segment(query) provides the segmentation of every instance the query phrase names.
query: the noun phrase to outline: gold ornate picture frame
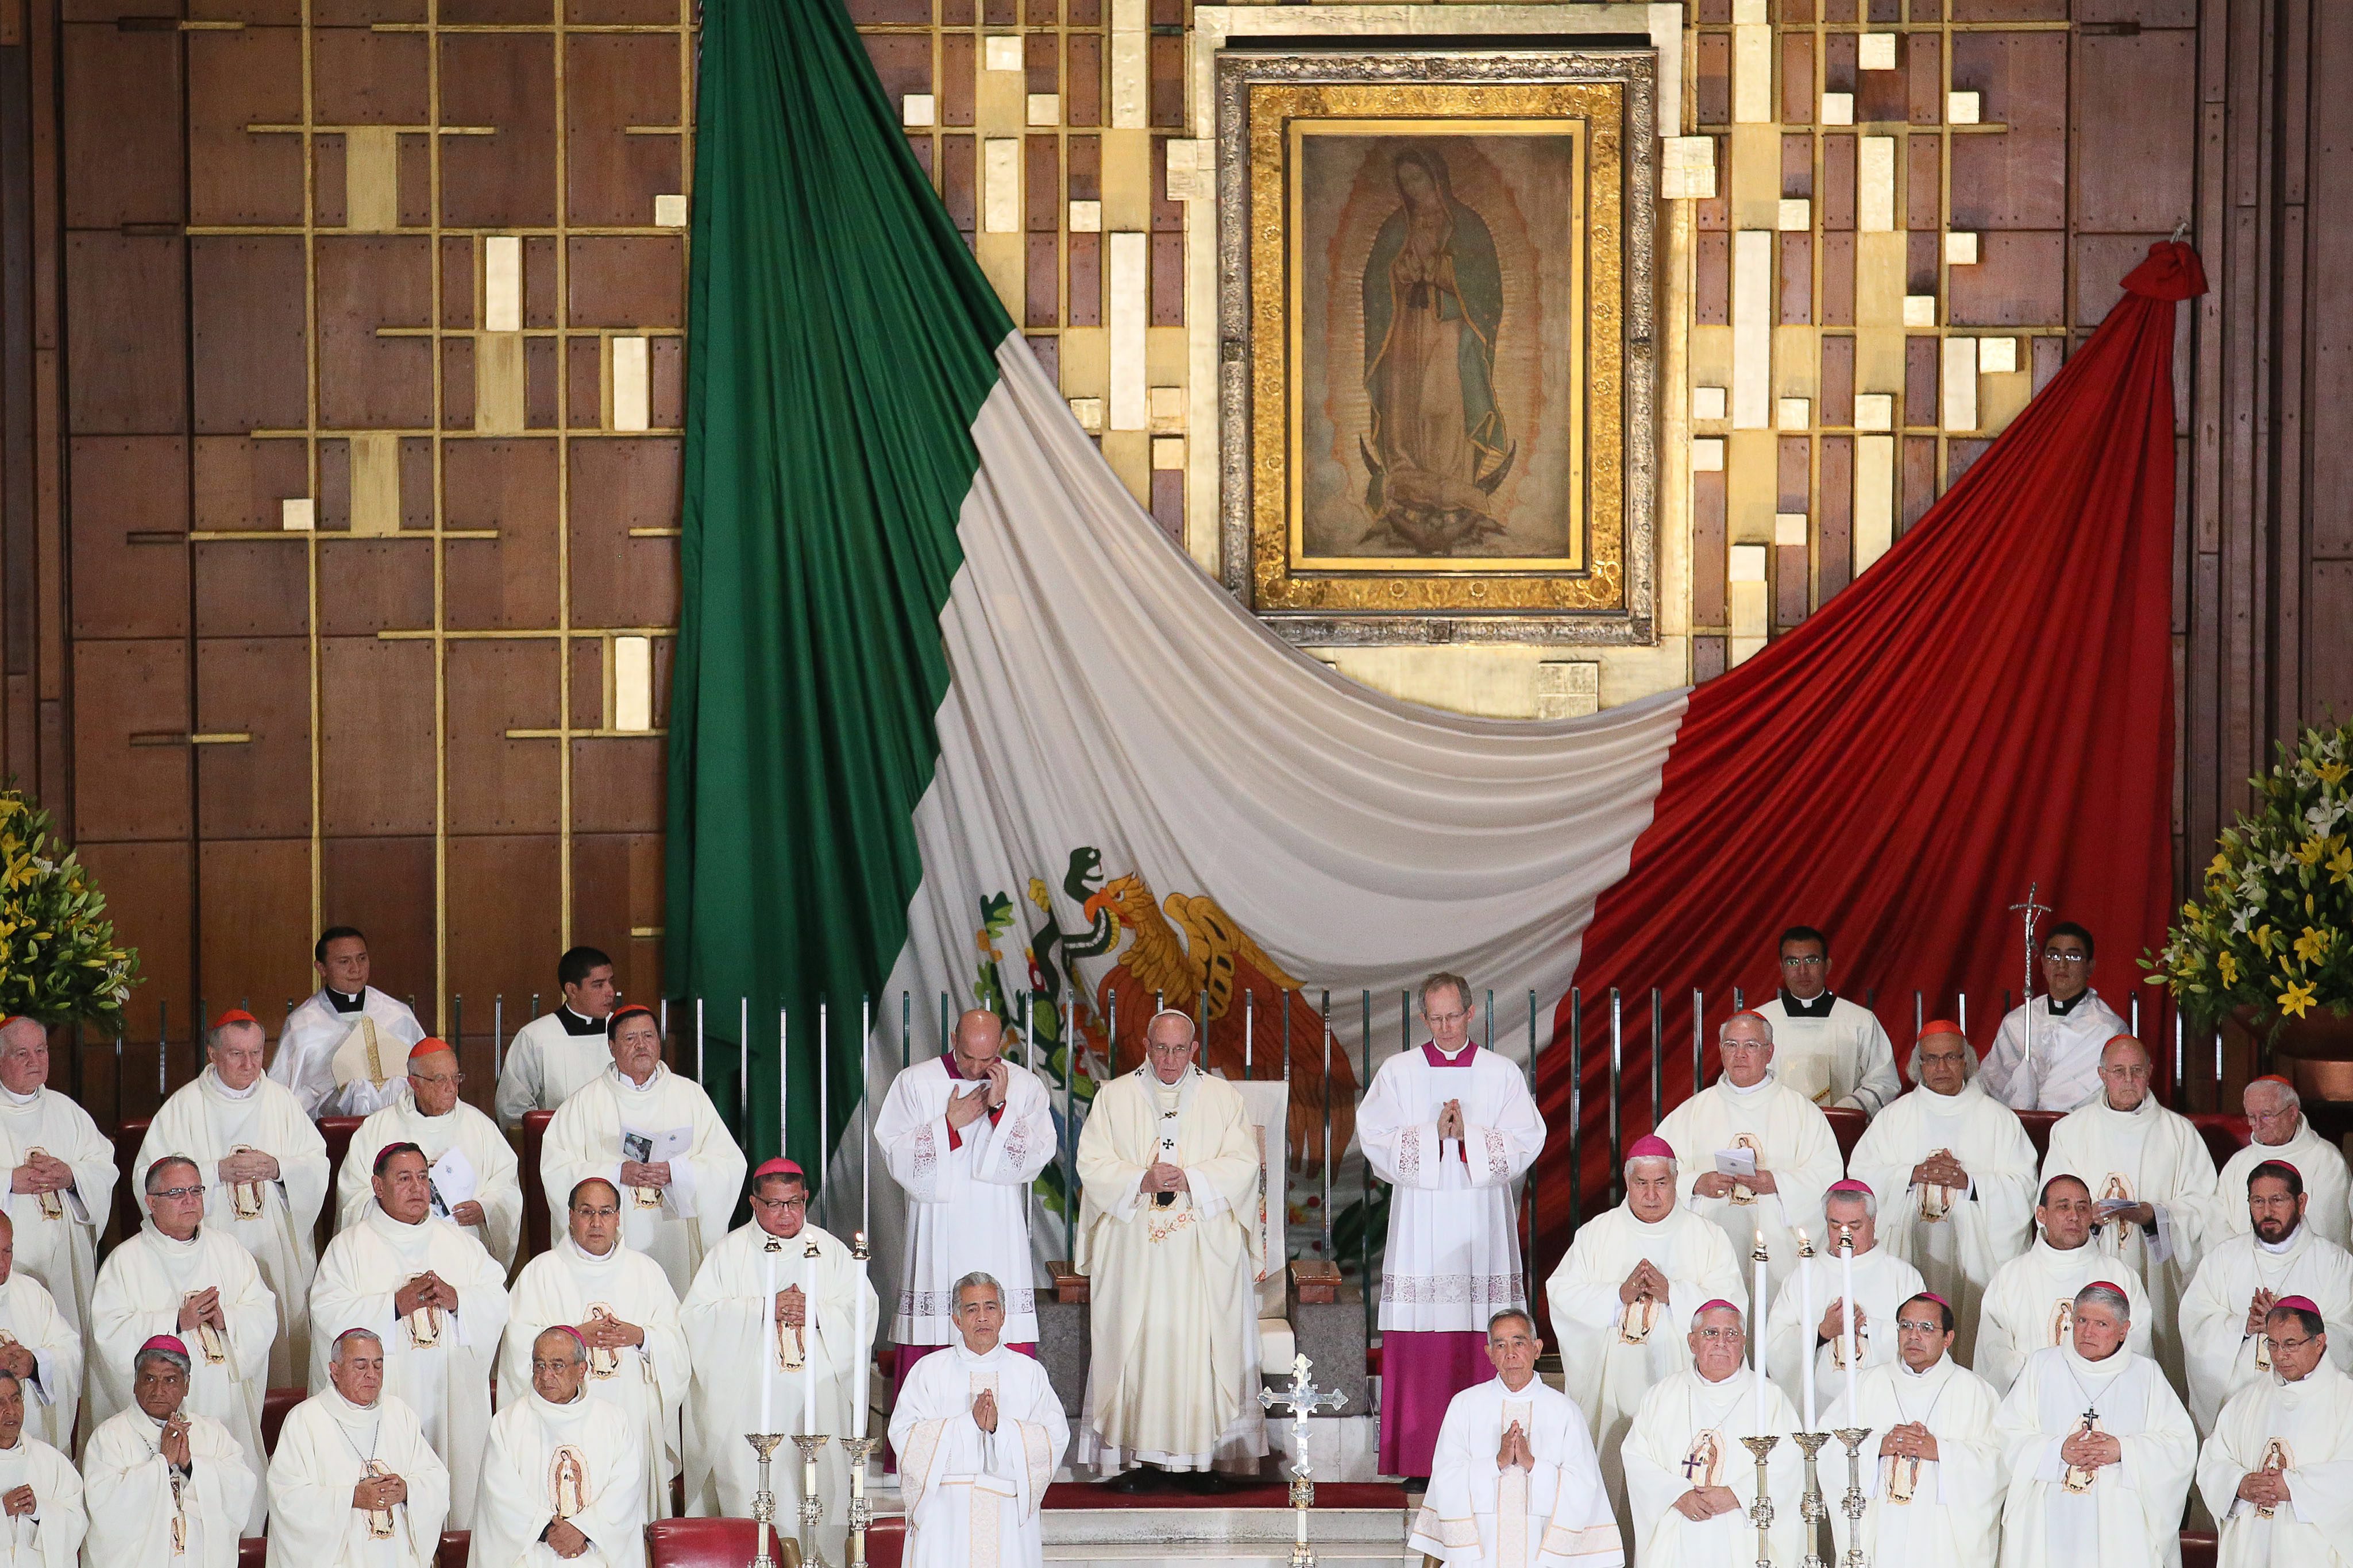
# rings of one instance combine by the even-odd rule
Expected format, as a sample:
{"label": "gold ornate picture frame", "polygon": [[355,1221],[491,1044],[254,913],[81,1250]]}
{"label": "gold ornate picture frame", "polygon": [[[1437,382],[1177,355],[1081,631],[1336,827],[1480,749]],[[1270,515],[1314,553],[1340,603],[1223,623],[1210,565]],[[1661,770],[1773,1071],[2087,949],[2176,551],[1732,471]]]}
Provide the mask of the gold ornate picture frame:
{"label": "gold ornate picture frame", "polygon": [[1655,61],[1647,48],[1226,52],[1217,59],[1222,559],[1227,585],[1282,635],[1302,645],[1496,642],[1645,644],[1654,641],[1652,256],[1655,222]]}

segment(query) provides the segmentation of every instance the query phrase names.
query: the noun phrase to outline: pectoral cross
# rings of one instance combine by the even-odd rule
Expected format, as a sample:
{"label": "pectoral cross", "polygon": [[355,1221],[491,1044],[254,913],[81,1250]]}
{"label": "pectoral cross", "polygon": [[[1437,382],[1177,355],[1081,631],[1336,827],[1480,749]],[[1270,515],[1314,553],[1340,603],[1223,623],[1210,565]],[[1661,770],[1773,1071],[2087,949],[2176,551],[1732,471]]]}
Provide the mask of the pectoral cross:
{"label": "pectoral cross", "polygon": [[1683,1463],[1682,1468],[1686,1479],[1696,1486],[1699,1473],[1704,1462],[1695,1449]]}

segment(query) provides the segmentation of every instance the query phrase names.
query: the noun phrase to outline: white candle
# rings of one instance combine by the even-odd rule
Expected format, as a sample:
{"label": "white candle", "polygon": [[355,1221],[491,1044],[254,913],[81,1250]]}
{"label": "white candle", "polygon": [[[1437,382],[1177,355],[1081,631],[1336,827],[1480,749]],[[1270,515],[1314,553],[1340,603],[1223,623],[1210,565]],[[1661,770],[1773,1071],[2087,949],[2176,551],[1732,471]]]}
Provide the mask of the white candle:
{"label": "white candle", "polygon": [[[1800,1282],[1800,1317],[1809,1332],[1819,1323],[1815,1316],[1810,1268],[1810,1247],[1804,1231],[1799,1229],[1797,1233],[1799,1247],[1798,1269]],[[1805,1343],[1802,1370],[1802,1397],[1805,1429],[1810,1432],[1815,1431],[1817,1419],[1815,1350],[1801,1332],[1801,1343]]]}
{"label": "white candle", "polygon": [[[763,1335],[764,1344],[760,1382],[760,1408],[759,1433],[765,1435],[773,1431],[772,1418],[773,1381],[777,1353],[765,1344],[767,1337]],[[764,1252],[764,1291],[765,1310],[771,1320],[775,1318],[776,1291],[775,1274],[776,1252],[772,1243]]]}
{"label": "white candle", "polygon": [[1841,1227],[1843,1233],[1840,1241],[1841,1258],[1842,1318],[1841,1331],[1845,1347],[1844,1386],[1850,1422],[1853,1421],[1859,1409],[1855,1389],[1858,1356],[1854,1286],[1852,1274],[1853,1239],[1851,1228]]}
{"label": "white candle", "polygon": [[812,1325],[807,1321],[813,1309],[813,1291],[805,1286],[803,1341],[804,1348],[801,1373],[804,1388],[804,1415],[802,1431],[804,1435],[816,1435],[817,1347]]}
{"label": "white candle", "polygon": [[1765,1336],[1754,1327],[1763,1315],[1763,1303],[1767,1302],[1767,1256],[1762,1229],[1756,1233],[1754,1282],[1749,1317],[1751,1321],[1750,1342],[1755,1384],[1755,1414],[1754,1435],[1763,1436],[1767,1421],[1766,1376],[1762,1363]]}

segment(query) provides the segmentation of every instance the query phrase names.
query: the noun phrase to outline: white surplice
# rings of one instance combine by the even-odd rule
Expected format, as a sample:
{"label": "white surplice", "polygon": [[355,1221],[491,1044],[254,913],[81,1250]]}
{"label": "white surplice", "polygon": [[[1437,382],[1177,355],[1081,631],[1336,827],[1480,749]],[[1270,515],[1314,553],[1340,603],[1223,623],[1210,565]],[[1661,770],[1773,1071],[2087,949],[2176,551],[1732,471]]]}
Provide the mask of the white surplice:
{"label": "white surplice", "polygon": [[0,1568],[73,1568],[89,1525],[81,1478],[66,1455],[48,1443],[22,1433],[14,1447],[0,1450],[0,1496],[26,1485],[33,1489],[37,1507],[32,1514],[0,1520]]}
{"label": "white surplice", "polygon": [[[1512,1391],[1499,1376],[1459,1392],[1451,1401],[1437,1437],[1432,1475],[1407,1545],[1452,1568],[1616,1568],[1626,1561],[1624,1538],[1604,1487],[1586,1418],[1573,1400],[1532,1376],[1525,1387]],[[1496,1462],[1505,1430],[1516,1423],[1527,1436],[1533,1465],[1502,1467]]]}
{"label": "white surplice", "polygon": [[492,1119],[460,1100],[444,1115],[427,1118],[419,1111],[411,1094],[405,1091],[398,1100],[369,1115],[356,1130],[337,1176],[337,1231],[359,1223],[374,1200],[373,1168],[377,1154],[388,1144],[416,1142],[430,1163],[438,1163],[454,1146],[470,1169],[475,1185],[471,1198],[484,1209],[484,1226],[464,1227],[503,1268],[513,1266],[522,1227],[522,1203],[515,1152]]}
{"label": "white surplice", "polygon": [[[1721,1079],[1667,1114],[1657,1132],[1678,1154],[1678,1194],[1688,1206],[1724,1230],[1738,1258],[1748,1258],[1757,1232],[1762,1230],[1769,1254],[1767,1290],[1776,1289],[1797,1261],[1796,1228],[1821,1235],[1823,1200],[1828,1188],[1844,1175],[1839,1146],[1820,1107],[1768,1073],[1758,1084],[1745,1091]],[[1755,1150],[1757,1165],[1772,1174],[1778,1192],[1742,1199],[1743,1187],[1719,1198],[1701,1198],[1693,1190],[1701,1176],[1715,1172],[1716,1154],[1739,1146]]]}
{"label": "white surplice", "polygon": [[[1957,1330],[1951,1354],[1966,1366],[1973,1365],[1984,1294],[1997,1269],[2023,1251],[2032,1238],[2032,1212],[2039,1193],[2033,1148],[2016,1112],[1987,1095],[1975,1078],[1951,1097],[1920,1087],[1901,1097],[1872,1121],[1848,1162],[1852,1175],[1870,1185],[1879,1199],[1877,1230],[1882,1247],[1919,1269],[1926,1289],[1947,1299],[1955,1311]],[[1913,1185],[1912,1172],[1928,1154],[1948,1152],[1969,1175],[1969,1185],[1960,1190]]]}
{"label": "white surplice", "polygon": [[[1265,1266],[1256,1209],[1261,1201],[1259,1150],[1241,1096],[1232,1085],[1189,1067],[1175,1085],[1160,1083],[1147,1065],[1102,1086],[1082,1133],[1076,1159],[1083,1198],[1077,1237],[1078,1268],[1091,1277],[1092,1353],[1075,1463],[1112,1470],[1143,1460],[1176,1470],[1248,1465],[1265,1453],[1255,1276]],[[1187,1184],[1161,1205],[1141,1192],[1142,1178],[1155,1161],[1181,1166]]]}
{"label": "white surplice", "polygon": [[24,1164],[36,1149],[72,1167],[73,1185],[48,1194],[5,1192],[0,1200],[14,1227],[14,1270],[33,1277],[47,1288],[68,1324],[78,1331],[83,1323],[90,1293],[95,1282],[95,1239],[107,1228],[118,1174],[113,1146],[86,1110],[69,1097],[45,1087],[21,1097],[0,1087],[0,1175]]}
{"label": "white surplice", "polygon": [[[1382,1331],[1484,1333],[1492,1312],[1526,1306],[1514,1185],[1543,1148],[1546,1127],[1521,1070],[1504,1056],[1469,1044],[1451,1058],[1426,1042],[1383,1062],[1357,1111],[1361,1147],[1377,1174],[1392,1185],[1377,1321]],[[1440,1138],[1438,1116],[1448,1100],[1461,1101],[1464,1137]]]}
{"label": "white surplice", "polygon": [[[2326,1358],[2303,1379],[2288,1384],[2272,1373],[2232,1396],[2200,1454],[2196,1479],[2201,1497],[2219,1525],[2217,1568],[2353,1568],[2353,1380]],[[2284,1469],[2290,1500],[2266,1515],[2238,1496],[2238,1487],[2248,1474],[2264,1468]]]}
{"label": "white surplice", "polygon": [[[427,1035],[409,1006],[370,985],[350,1012],[338,1007],[326,989],[316,993],[288,1014],[269,1067],[269,1077],[293,1093],[308,1117],[371,1114],[405,1093],[405,1064],[409,1049]],[[380,1058],[390,1075],[381,1087],[363,1078],[336,1089],[333,1059],[363,1016],[372,1020],[377,1031]]]}
{"label": "white surplice", "polygon": [[1998,1269],[1985,1294],[1972,1368],[2000,1394],[2007,1394],[2031,1353],[2065,1342],[2072,1329],[2073,1297],[2086,1285],[2102,1279],[2123,1288],[2132,1313],[2127,1349],[2147,1356],[2153,1342],[2152,1312],[2138,1276],[2119,1268],[2094,1244],[2065,1251],[2053,1249],[2039,1233],[2026,1251]]}
{"label": "white surplice", "polygon": [[[187,1415],[190,1470],[179,1473],[161,1454],[161,1423],[134,1406],[99,1425],[87,1442],[81,1468],[89,1527],[82,1547],[83,1568],[237,1568],[242,1523],[267,1508],[257,1498],[259,1483],[237,1441],[217,1422],[203,1415]],[[174,1550],[175,1520],[181,1551]]]}
{"label": "white surplice", "polygon": [[[206,1221],[187,1241],[176,1241],[157,1230],[151,1218],[135,1236],[110,1251],[93,1290],[86,1375],[87,1426],[93,1430],[124,1410],[134,1410],[135,1353],[152,1336],[175,1335],[187,1346],[192,1364],[184,1410],[216,1420],[241,1447],[256,1484],[248,1496],[252,1512],[244,1522],[253,1534],[261,1532],[267,1509],[265,1452],[260,1423],[279,1310],[252,1258],[234,1238]],[[201,1331],[179,1328],[179,1314],[186,1295],[216,1288],[227,1328],[210,1347]]]}
{"label": "white surplice", "polygon": [[2268,1145],[2252,1142],[2238,1151],[2222,1165],[2218,1183],[2218,1200],[2210,1241],[2224,1233],[2245,1235],[2253,1228],[2245,1204],[2248,1178],[2257,1164],[2274,1159],[2295,1165],[2305,1185],[2308,1204],[2304,1223],[2318,1235],[2342,1247],[2353,1247],[2353,1216],[2348,1216],[2348,1171],[2347,1158],[2338,1147],[2314,1131],[2308,1119],[2299,1116],[2296,1133],[2283,1144]]}
{"label": "white surplice", "polygon": [[[1039,1506],[1067,1447],[1069,1426],[1060,1401],[1039,1363],[1000,1343],[985,1355],[975,1355],[959,1342],[918,1362],[900,1391],[888,1425],[908,1520],[904,1568],[1039,1568],[1043,1560]],[[994,1394],[998,1412],[994,1433],[983,1432],[971,1415],[972,1405],[985,1388]]]}
{"label": "white surplice", "polygon": [[681,1325],[679,1302],[659,1266],[618,1240],[602,1258],[584,1252],[568,1233],[559,1233],[550,1250],[530,1260],[509,1290],[509,1316],[499,1363],[499,1387],[520,1388],[530,1382],[533,1346],[539,1334],[558,1324],[579,1326],[602,1314],[636,1325],[644,1332],[643,1344],[614,1351],[591,1351],[588,1386],[638,1425],[648,1457],[648,1518],[664,1518],[670,1513],[670,1480],[679,1473],[681,1456],[680,1415],[691,1374],[687,1344]]}
{"label": "white surplice", "polygon": [[[367,1328],[382,1340],[385,1358],[384,1392],[400,1398],[417,1415],[424,1432],[450,1473],[449,1529],[470,1529],[475,1517],[479,1463],[491,1412],[490,1381],[509,1313],[503,1270],[469,1234],[448,1222],[428,1216],[417,1226],[401,1225],[372,1202],[364,1219],[333,1237],[322,1259],[310,1305],[312,1353],[309,1387],[315,1394],[330,1387],[328,1367],[335,1338],[349,1328]],[[395,1295],[410,1280],[430,1270],[456,1290],[459,1302],[453,1313],[428,1307],[405,1320],[396,1314]]]}
{"label": "white surplice", "polygon": [[[2103,1092],[2098,1072],[2101,1056],[2108,1040],[2130,1032],[2127,1023],[2089,988],[2055,1016],[2049,994],[2038,994],[2025,1006],[2012,1009],[2005,1017],[1979,1075],[1989,1094],[2014,1109],[2069,1112],[2095,1100]],[[2031,1062],[2026,1060],[2025,1016],[2030,1007],[2033,1013]]]}
{"label": "white surplice", "polygon": [[1783,990],[1753,1009],[1770,1023],[1774,1047],[1773,1071],[1781,1082],[1823,1106],[1854,1108],[1873,1118],[1903,1092],[1891,1043],[1877,1016],[1867,1008],[1827,992],[1809,1003],[1801,1003]]}
{"label": "white surplice", "polygon": [[[1842,1389],[1823,1417],[1822,1431],[1864,1426],[1872,1433],[1862,1450],[1869,1461],[1861,1471],[1866,1500],[1860,1533],[1864,1561],[1897,1568],[1985,1568],[1995,1561],[2007,1474],[1994,1425],[2000,1396],[1982,1378],[1955,1363],[1949,1353],[1919,1373],[1897,1359],[1858,1374],[1855,1408],[1850,1412]],[[1917,1461],[1879,1455],[1882,1442],[1895,1425],[1924,1425],[1937,1443],[1938,1458]],[[1827,1447],[1820,1464],[1826,1493],[1834,1476],[1844,1474],[1842,1450],[1835,1443]],[[1850,1544],[1848,1521],[1834,1501],[1830,1513],[1835,1540],[1842,1552]]]}
{"label": "white surplice", "polygon": [[[270,1500],[269,1552],[290,1568],[433,1568],[448,1505],[449,1471],[427,1441],[416,1413],[395,1394],[382,1394],[373,1406],[357,1405],[331,1386],[289,1411],[272,1456],[268,1485]],[[364,1479],[396,1475],[406,1484],[406,1500],[375,1514],[353,1506],[353,1490]]]}
{"label": "white surplice", "polygon": [[[491,1426],[481,1462],[481,1500],[472,1534],[469,1568],[646,1568],[646,1454],[637,1426],[585,1384],[573,1403],[553,1405],[527,1384],[518,1396],[510,1396]],[[574,1500],[570,1486],[559,1486],[559,1476],[577,1479],[577,1510],[564,1516],[588,1539],[588,1551],[566,1560],[538,1537]],[[779,1512],[779,1528],[789,1532],[790,1512]]]}
{"label": "white surplice", "polygon": [[[1746,1513],[1757,1497],[1756,1458],[1740,1439],[1771,1433],[1780,1438],[1769,1454],[1767,1479],[1775,1515],[1768,1535],[1775,1568],[1795,1568],[1804,1552],[1800,1511],[1804,1460],[1790,1434],[1798,1428],[1798,1414],[1784,1393],[1767,1381],[1763,1425],[1757,1425],[1756,1375],[1746,1365],[1720,1383],[1709,1383],[1692,1368],[1657,1384],[1639,1407],[1624,1447],[1624,1462],[1636,1536],[1634,1560],[1640,1568],[1750,1568],[1757,1563],[1757,1531]],[[1740,1510],[1694,1521],[1672,1506],[1685,1492],[1704,1485],[1723,1485],[1737,1495]]]}
{"label": "white surplice", "polygon": [[[1577,1228],[1566,1256],[1546,1285],[1546,1298],[1563,1368],[1565,1389],[1587,1418],[1609,1495],[1621,1524],[1630,1528],[1621,1447],[1636,1408],[1652,1385],[1693,1365],[1687,1339],[1692,1315],[1711,1299],[1745,1302],[1747,1289],[1724,1230],[1680,1205],[1656,1224],[1643,1222],[1622,1204]],[[1638,1263],[1646,1259],[1669,1279],[1666,1302],[1640,1301],[1630,1311],[1620,1290]]]}
{"label": "white surplice", "polygon": [[18,1269],[0,1284],[0,1337],[26,1347],[36,1362],[32,1378],[24,1384],[24,1433],[55,1447],[71,1448],[84,1379],[84,1338],[65,1321],[59,1307],[38,1280]]}
{"label": "white surplice", "polygon": [[[1780,1285],[1767,1321],[1767,1367],[1772,1380],[1788,1391],[1802,1391],[1803,1357],[1810,1352],[1814,1355],[1818,1409],[1843,1386],[1843,1343],[1817,1343],[1817,1329],[1829,1307],[1844,1297],[1844,1276],[1841,1258],[1825,1253],[1801,1262]],[[1862,1308],[1858,1369],[1884,1365],[1897,1358],[1895,1322],[1898,1306],[1925,1289],[1919,1270],[1876,1244],[1852,1259],[1853,1290]],[[1805,1315],[1806,1290],[1810,1289],[1811,1315]]]}
{"label": "white surplice", "polygon": [[612,1065],[605,1021],[586,1019],[563,1005],[526,1024],[509,1041],[493,1102],[501,1124],[509,1129],[520,1127],[525,1114],[533,1110],[555,1110],[568,1097]]}
{"label": "white surplice", "polygon": [[[613,1183],[618,1194],[627,1243],[659,1263],[683,1300],[706,1254],[724,1237],[746,1173],[745,1159],[702,1086],[658,1063],[642,1087],[610,1064],[567,1100],[546,1128],[541,1160],[542,1183],[556,1230],[565,1229],[570,1193],[578,1182],[593,1176]],[[655,1137],[682,1128],[691,1135],[686,1153],[670,1159],[670,1185],[659,1189],[626,1187],[619,1181],[624,1129]]]}
{"label": "white surplice", "polygon": [[1029,1184],[1057,1152],[1056,1131],[1046,1087],[1029,1068],[1008,1062],[1007,1104],[959,1129],[949,1127],[944,1111],[952,1093],[986,1093],[986,1081],[960,1078],[952,1053],[914,1064],[894,1077],[874,1123],[874,1139],[891,1175],[906,1194],[908,1227],[891,1339],[902,1346],[958,1343],[954,1317],[954,1281],[975,1270],[987,1272],[1001,1282],[1005,1317],[1002,1336],[1007,1342],[1034,1343],[1039,1338],[1029,1222]]}
{"label": "white surplice", "polygon": [[[2179,1528],[2196,1456],[2196,1438],[2189,1415],[2155,1362],[2125,1347],[2097,1363],[2084,1361],[2072,1342],[2031,1355],[1996,1415],[2006,1477],[2001,1568],[2172,1568],[2180,1562]],[[2082,1489],[2070,1488],[2061,1447],[2089,1415],[2120,1443],[2122,1461],[2099,1468]]]}
{"label": "white surplice", "polygon": [[[301,1384],[310,1357],[305,1309],[316,1264],[314,1227],[328,1190],[330,1172],[323,1139],[303,1108],[283,1085],[263,1077],[242,1094],[226,1088],[209,1065],[197,1078],[171,1095],[155,1117],[128,1175],[132,1193],[143,1193],[145,1172],[158,1158],[182,1154],[195,1161],[207,1189],[204,1226],[234,1237],[250,1252],[280,1314],[269,1359],[269,1384],[277,1387]],[[280,1175],[273,1182],[231,1184],[219,1180],[218,1163],[240,1148],[256,1149],[278,1160]]]}
{"label": "white surplice", "polygon": [[2312,1300],[2331,1330],[2328,1358],[2341,1369],[2353,1370],[2353,1255],[2301,1224],[2276,1249],[2250,1234],[2229,1238],[2211,1249],[2180,1302],[2180,1324],[2191,1411],[2200,1435],[2210,1434],[2223,1405],[2236,1393],[2271,1376],[2268,1343],[2262,1331],[2246,1333],[2246,1317],[2257,1290],[2270,1290],[2276,1299],[2300,1295]]}

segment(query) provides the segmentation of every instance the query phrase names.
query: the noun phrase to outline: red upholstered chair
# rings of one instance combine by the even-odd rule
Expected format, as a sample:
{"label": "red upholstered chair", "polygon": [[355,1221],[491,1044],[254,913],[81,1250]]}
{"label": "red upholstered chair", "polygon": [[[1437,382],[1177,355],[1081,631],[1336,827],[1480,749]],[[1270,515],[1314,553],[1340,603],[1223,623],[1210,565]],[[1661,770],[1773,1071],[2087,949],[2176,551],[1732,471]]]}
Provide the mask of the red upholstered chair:
{"label": "red upholstered chair", "polygon": [[[743,1568],[754,1555],[754,1522],[745,1519],[676,1519],[654,1521],[646,1528],[650,1568]],[[868,1561],[871,1568],[900,1568],[903,1551],[903,1518],[877,1519],[868,1533]],[[439,1568],[457,1568],[445,1553]]]}
{"label": "red upholstered chair", "polygon": [[470,1533],[467,1531],[444,1531],[436,1555],[437,1568],[467,1568],[470,1553]]}
{"label": "red upholstered chair", "polygon": [[546,1130],[554,1112],[536,1109],[526,1113],[522,1122],[519,1173],[524,1208],[525,1236],[523,1251],[525,1258],[534,1258],[549,1249],[552,1244],[551,1217],[541,1179],[541,1158]]}
{"label": "red upholstered chair", "polygon": [[119,1179],[115,1186],[118,1235],[125,1237],[136,1234],[144,1218],[144,1209],[131,1179],[132,1166],[152,1124],[152,1117],[123,1121],[111,1136]]}
{"label": "red upholstered chair", "polygon": [[309,1395],[306,1387],[294,1386],[271,1388],[266,1391],[261,1420],[261,1428],[265,1455],[273,1454],[284,1422],[292,1409]]}
{"label": "red upholstered chair", "polygon": [[2019,1113],[2039,1163],[2048,1152],[2051,1129],[2060,1118],[2060,1113],[2048,1111],[2026,1110]]}
{"label": "red upholstered chair", "polygon": [[238,1568],[267,1568],[267,1540],[262,1537],[246,1537],[239,1540]]}
{"label": "red upholstered chair", "polygon": [[318,1119],[316,1124],[325,1144],[330,1168],[327,1206],[332,1208],[334,1200],[335,1184],[353,1137],[364,1118],[353,1116],[336,1115]]}
{"label": "red upholstered chair", "polygon": [[1861,1110],[1851,1107],[1825,1107],[1824,1112],[1838,1142],[1842,1165],[1852,1159],[1854,1150],[1868,1125],[1868,1120]]}
{"label": "red upholstered chair", "polygon": [[2219,1168],[2252,1142],[2252,1125],[2243,1115],[2208,1113],[2194,1113],[2188,1118],[2200,1131]]}
{"label": "red upholstered chair", "polygon": [[2180,1535],[2182,1568],[2215,1568],[2218,1550],[2216,1533],[2212,1531],[2183,1531]]}

